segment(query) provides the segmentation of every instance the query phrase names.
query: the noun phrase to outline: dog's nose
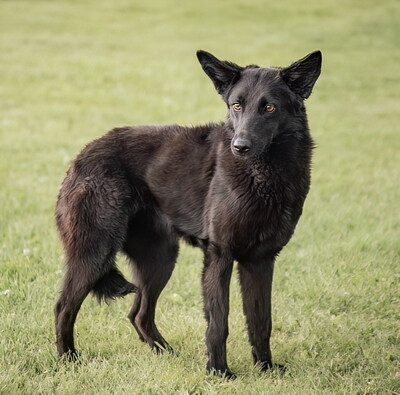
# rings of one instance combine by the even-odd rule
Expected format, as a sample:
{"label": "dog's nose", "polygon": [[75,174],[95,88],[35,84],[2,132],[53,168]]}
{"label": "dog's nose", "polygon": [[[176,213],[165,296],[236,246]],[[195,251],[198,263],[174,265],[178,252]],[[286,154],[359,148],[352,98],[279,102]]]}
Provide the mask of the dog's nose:
{"label": "dog's nose", "polygon": [[239,153],[244,153],[248,152],[251,147],[251,143],[249,140],[243,139],[236,139],[234,142],[233,146],[236,152],[237,151]]}

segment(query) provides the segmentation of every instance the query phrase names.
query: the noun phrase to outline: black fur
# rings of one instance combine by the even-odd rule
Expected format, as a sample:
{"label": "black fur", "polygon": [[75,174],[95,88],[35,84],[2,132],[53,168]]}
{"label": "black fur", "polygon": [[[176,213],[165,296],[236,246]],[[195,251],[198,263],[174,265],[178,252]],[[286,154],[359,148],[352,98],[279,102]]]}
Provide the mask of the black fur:
{"label": "black fur", "polygon": [[[286,68],[260,68],[255,65],[244,67],[219,60],[207,52],[197,51],[199,61],[228,106],[227,122],[197,127],[165,126],[140,126],[115,129],[86,146],[71,165],[60,191],[56,209],[57,226],[66,252],[67,266],[62,292],[55,309],[58,352],[74,358],[76,354],[73,337],[74,323],[81,304],[89,292],[106,301],[133,292],[138,292],[129,316],[140,338],[158,351],[171,348],[159,332],[154,321],[157,299],[170,277],[177,257],[179,237],[204,251],[204,268],[202,278],[205,315],[208,325],[206,336],[208,355],[207,370],[234,378],[226,362],[226,341],[228,333],[229,286],[234,259],[238,262],[243,301],[254,362],[264,369],[273,367],[269,342],[271,330],[271,287],[275,257],[291,238],[300,215],[310,184],[310,166],[313,143],[309,133],[304,103],[320,73],[321,53],[315,52]],[[122,250],[131,260],[136,285],[129,283],[115,267],[115,255]]]}

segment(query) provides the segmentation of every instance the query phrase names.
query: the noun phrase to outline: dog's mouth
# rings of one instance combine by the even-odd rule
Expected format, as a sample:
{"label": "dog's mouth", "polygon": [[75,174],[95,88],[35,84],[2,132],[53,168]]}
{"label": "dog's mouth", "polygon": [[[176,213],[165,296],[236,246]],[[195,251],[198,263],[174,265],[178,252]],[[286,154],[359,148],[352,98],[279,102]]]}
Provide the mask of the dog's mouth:
{"label": "dog's mouth", "polygon": [[246,151],[245,152],[236,150],[234,147],[231,147],[231,151],[234,156],[239,158],[246,159],[252,159],[259,156],[262,152],[261,150],[260,152],[253,149]]}
{"label": "dog's mouth", "polygon": [[236,149],[233,147],[231,147],[231,152],[232,152],[234,156],[240,157],[244,157],[249,156],[252,154],[248,151],[240,151]]}

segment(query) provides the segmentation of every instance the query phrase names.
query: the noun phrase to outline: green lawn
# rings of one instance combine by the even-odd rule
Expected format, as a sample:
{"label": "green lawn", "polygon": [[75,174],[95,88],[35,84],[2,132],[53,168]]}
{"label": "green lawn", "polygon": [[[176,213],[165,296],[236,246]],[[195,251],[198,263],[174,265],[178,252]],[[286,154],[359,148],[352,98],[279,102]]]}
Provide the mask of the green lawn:
{"label": "green lawn", "polygon": [[[400,132],[399,128],[400,100],[400,3],[396,0],[260,1],[215,0],[191,1],[0,0],[0,393],[125,394],[400,394]],[[53,212],[57,191],[70,161],[84,144],[117,125],[153,123],[195,124],[224,119],[225,108],[198,63],[194,52],[200,48],[240,64],[285,65],[318,48],[324,53],[323,72],[308,103],[310,125],[316,141],[312,187],[296,234],[279,258],[275,272],[272,347],[276,362],[288,365],[288,374],[262,373],[252,366],[236,275],[232,281],[228,360],[238,377],[233,383],[205,375],[204,323],[200,288],[201,252],[183,245],[174,275],[160,298],[157,320],[161,330],[179,355],[155,355],[139,341],[126,317],[131,303],[130,297],[101,307],[91,298],[86,299],[77,322],[77,342],[82,355],[82,364],[69,364],[57,359],[54,342],[53,309],[62,276],[63,254],[54,227]],[[121,256],[120,267],[129,276],[129,267]]]}

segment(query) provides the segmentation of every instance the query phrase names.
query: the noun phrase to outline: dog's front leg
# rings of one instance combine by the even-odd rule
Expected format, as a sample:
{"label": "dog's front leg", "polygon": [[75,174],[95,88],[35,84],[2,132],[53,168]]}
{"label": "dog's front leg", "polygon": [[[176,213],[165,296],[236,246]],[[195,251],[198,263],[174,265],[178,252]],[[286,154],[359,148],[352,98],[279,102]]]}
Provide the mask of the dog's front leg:
{"label": "dog's front leg", "polygon": [[205,316],[207,321],[206,342],[208,353],[207,371],[222,376],[229,378],[235,378],[235,376],[228,368],[226,354],[226,342],[228,335],[229,294],[229,288],[232,271],[233,259],[229,253],[220,249],[216,246],[210,245],[205,253],[204,266],[202,280]]}
{"label": "dog's front leg", "polygon": [[256,261],[239,262],[239,269],[244,311],[246,318],[250,343],[252,347],[252,352],[254,363],[259,364],[262,370],[265,370],[273,367],[270,347],[270,338],[272,325],[271,310],[271,294],[274,264],[274,255],[266,260]]}

